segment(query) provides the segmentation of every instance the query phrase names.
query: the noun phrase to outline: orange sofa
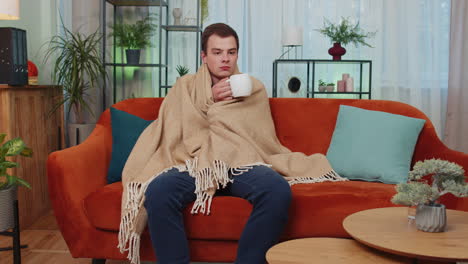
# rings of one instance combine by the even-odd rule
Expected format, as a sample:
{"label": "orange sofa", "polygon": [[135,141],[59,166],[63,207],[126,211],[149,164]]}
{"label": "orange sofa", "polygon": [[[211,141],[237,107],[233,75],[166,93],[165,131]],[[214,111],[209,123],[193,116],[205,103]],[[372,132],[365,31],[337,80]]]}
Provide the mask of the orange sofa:
{"label": "orange sofa", "polygon": [[[49,154],[47,164],[50,196],[58,224],[71,253],[74,257],[93,258],[93,263],[103,263],[105,259],[126,259],[125,255],[121,254],[117,248],[117,237],[120,219],[122,183],[106,184],[106,176],[111,156],[112,140],[110,118],[110,113],[107,109],[101,116],[94,130],[87,140],[80,145]],[[317,153],[326,153],[332,136],[340,104],[349,105],[372,110],[384,111],[428,120],[425,124],[417,143],[412,162],[432,158],[440,158],[458,163],[468,171],[468,155],[448,148],[439,140],[432,124],[425,115],[415,108],[399,102],[377,100],[270,98],[271,109],[279,140],[290,149],[308,154]],[[290,212],[290,219],[283,236],[283,240],[305,237],[349,237],[342,226],[342,220],[348,215],[365,209],[394,206],[390,201],[395,192],[394,185],[388,184],[358,181],[293,185],[293,200]],[[221,262],[232,262],[235,258],[238,239],[251,211],[251,206],[247,201],[233,197],[217,197],[213,200],[211,215],[190,215],[190,204],[185,211],[185,223],[190,245],[192,261]],[[156,119],[163,98],[141,98],[125,100],[116,104],[113,107],[149,120]],[[446,194],[444,201],[448,208],[468,211],[468,199],[460,199]],[[143,260],[155,260],[147,231],[142,237],[141,255]]]}

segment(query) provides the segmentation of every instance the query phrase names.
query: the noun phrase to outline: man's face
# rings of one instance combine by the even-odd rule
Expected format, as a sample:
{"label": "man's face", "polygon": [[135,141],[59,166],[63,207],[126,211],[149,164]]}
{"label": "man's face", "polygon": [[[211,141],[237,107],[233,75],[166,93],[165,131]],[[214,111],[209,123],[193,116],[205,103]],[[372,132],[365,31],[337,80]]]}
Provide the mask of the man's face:
{"label": "man's face", "polygon": [[211,74],[214,85],[216,83],[220,80],[233,74],[236,66],[238,57],[236,39],[232,36],[226,37],[224,38],[217,35],[212,35],[208,38],[207,45],[207,52],[202,51],[201,55],[202,57],[203,63],[206,63]]}

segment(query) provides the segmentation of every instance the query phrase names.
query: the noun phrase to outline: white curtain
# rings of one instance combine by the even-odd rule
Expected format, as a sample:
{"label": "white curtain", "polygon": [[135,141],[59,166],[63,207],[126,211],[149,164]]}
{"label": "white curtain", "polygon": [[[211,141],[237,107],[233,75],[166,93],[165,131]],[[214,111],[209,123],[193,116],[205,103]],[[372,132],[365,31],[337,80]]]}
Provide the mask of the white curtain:
{"label": "white curtain", "polygon": [[445,142],[448,146],[468,154],[468,77],[467,73],[468,69],[468,47],[466,43],[468,39],[468,3],[464,0],[452,0],[452,4],[450,42],[450,57],[448,91],[448,96],[447,119],[445,132],[444,136]]}
{"label": "white curtain", "polygon": [[[240,53],[239,66],[241,71],[249,73],[260,79],[265,84],[270,95],[272,86],[272,62],[282,54],[281,40],[283,28],[290,26],[302,26],[304,30],[304,44],[302,48],[302,59],[331,59],[327,49],[331,47],[330,41],[315,30],[323,26],[324,17],[338,23],[342,17],[350,18],[354,22],[359,21],[362,28],[367,31],[377,31],[377,36],[367,41],[376,48],[346,46],[347,52],[342,59],[373,60],[372,99],[380,99],[400,101],[414,106],[426,113],[435,125],[439,135],[442,135],[445,119],[448,78],[448,60],[450,16],[450,0],[298,0],[294,1],[282,0],[210,0],[210,16],[206,25],[217,22],[223,22],[232,26],[240,36]],[[300,65],[287,70],[291,75],[302,74]],[[285,88],[284,83],[279,87]]]}

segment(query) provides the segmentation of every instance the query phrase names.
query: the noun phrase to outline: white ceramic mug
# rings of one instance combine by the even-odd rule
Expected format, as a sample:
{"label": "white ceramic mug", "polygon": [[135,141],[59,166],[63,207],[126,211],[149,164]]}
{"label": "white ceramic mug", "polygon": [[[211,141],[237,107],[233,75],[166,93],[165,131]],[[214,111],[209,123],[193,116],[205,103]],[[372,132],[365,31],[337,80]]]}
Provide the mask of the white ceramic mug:
{"label": "white ceramic mug", "polygon": [[230,78],[226,81],[230,83],[233,97],[245,97],[251,95],[252,91],[252,83],[251,79],[248,74],[243,73],[245,74],[237,74],[230,76]]}

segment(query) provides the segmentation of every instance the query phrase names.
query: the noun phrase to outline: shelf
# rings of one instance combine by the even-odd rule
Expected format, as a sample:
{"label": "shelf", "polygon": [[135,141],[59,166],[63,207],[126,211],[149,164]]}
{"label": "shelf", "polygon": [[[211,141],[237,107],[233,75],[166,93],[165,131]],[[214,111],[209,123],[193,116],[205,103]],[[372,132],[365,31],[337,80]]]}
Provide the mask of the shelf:
{"label": "shelf", "polygon": [[105,0],[108,2],[116,6],[160,6],[160,5],[164,6],[168,6],[167,2],[163,0]]}
{"label": "shelf", "polygon": [[357,95],[362,94],[371,94],[368,92],[307,92],[310,94],[359,94]]}
{"label": "shelf", "polygon": [[[185,65],[192,71],[193,67],[197,71],[199,66],[200,56],[200,42],[202,29],[201,20],[201,0],[101,0],[103,7],[101,13],[103,32],[107,30],[106,25],[125,20],[125,17],[120,17],[121,8],[132,7],[147,7],[149,14],[157,14],[158,18],[153,22],[157,27],[152,41],[157,48],[151,50],[143,51],[148,53],[146,57],[142,59],[140,63],[128,64],[125,55],[123,48],[117,49],[116,44],[107,34],[103,35],[104,48],[103,55],[106,71],[112,78],[107,82],[103,82],[103,111],[109,106],[132,94],[136,96],[155,96],[164,97],[172,86],[172,81],[177,73],[172,68],[178,64]],[[176,24],[172,18],[173,7],[178,6],[184,7],[186,3],[191,5],[191,17]],[[180,40],[178,37],[187,37],[187,52],[193,52],[194,57],[178,56],[179,51],[184,47],[173,44]],[[138,14],[138,8],[130,8],[128,12]],[[133,79],[138,80],[138,83],[128,82]],[[130,74],[135,70],[142,74]],[[141,89],[133,89],[140,85],[142,84]]]}
{"label": "shelf", "polygon": [[299,59],[278,59],[274,61],[276,62],[274,63],[307,63],[326,64],[358,64],[371,63],[371,60],[342,60],[338,61],[332,60],[319,60]]}
{"label": "shelf", "polygon": [[118,63],[105,63],[105,66],[111,66],[128,67],[167,67],[166,65],[160,64],[136,64]]}
{"label": "shelf", "polygon": [[202,31],[200,27],[196,26],[182,25],[163,25],[162,28],[168,31],[173,31],[190,32],[200,32]]}

